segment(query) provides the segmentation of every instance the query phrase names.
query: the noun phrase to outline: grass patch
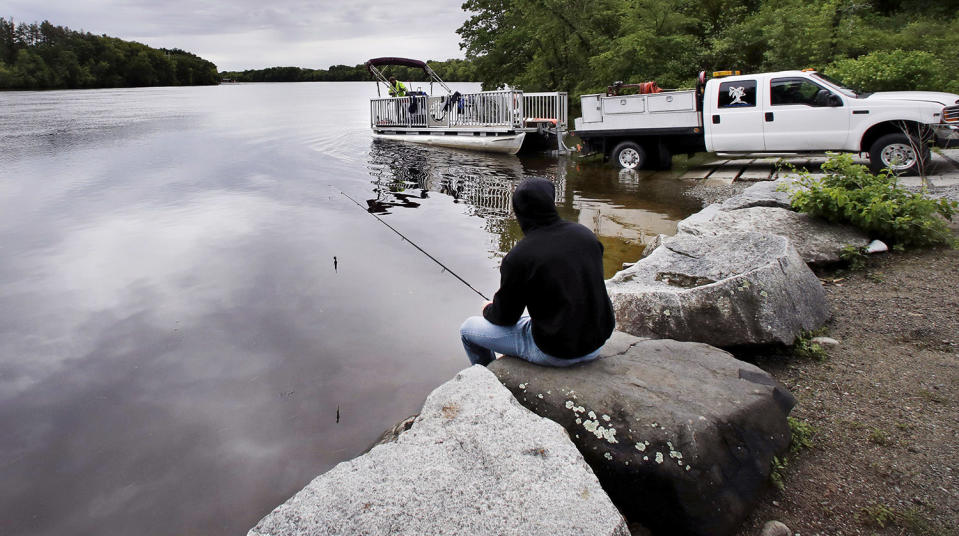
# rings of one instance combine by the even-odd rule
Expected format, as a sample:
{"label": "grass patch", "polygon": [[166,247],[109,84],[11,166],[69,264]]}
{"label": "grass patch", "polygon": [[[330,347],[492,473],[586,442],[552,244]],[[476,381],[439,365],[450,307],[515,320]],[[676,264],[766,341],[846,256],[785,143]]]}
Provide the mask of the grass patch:
{"label": "grass patch", "polygon": [[791,440],[789,450],[791,456],[797,454],[804,449],[811,449],[814,445],[812,438],[816,433],[816,429],[807,422],[797,418],[791,417],[787,417],[787,421],[791,432]]}
{"label": "grass patch", "polygon": [[896,516],[896,511],[885,505],[877,503],[864,508],[862,510],[870,522],[880,528],[884,528],[895,520]]}
{"label": "grass patch", "polygon": [[853,420],[849,421],[845,421],[846,427],[852,430],[862,430],[866,428],[866,425],[860,421]]}
{"label": "grass patch", "polygon": [[895,509],[880,503],[875,503],[862,509],[861,513],[866,517],[864,523],[878,528],[897,527],[904,530],[909,534],[920,536],[932,536],[941,534],[933,523],[926,519],[922,512],[916,508],[912,507],[902,510]]}
{"label": "grass patch", "polygon": [[915,428],[914,425],[907,423],[901,422],[897,422],[895,426],[901,431],[906,432],[913,430]]}
{"label": "grass patch", "polygon": [[825,349],[820,345],[811,341],[816,337],[825,335],[827,328],[821,328],[813,331],[803,331],[796,340],[792,348],[792,354],[797,357],[801,358],[812,359],[822,362],[827,360],[829,356]]}
{"label": "grass patch", "polygon": [[770,481],[780,491],[784,490],[785,486],[785,475],[791,459],[804,449],[811,449],[814,445],[812,439],[816,433],[816,429],[808,423],[800,419],[792,417],[787,417],[787,421],[791,433],[791,437],[788,454],[782,457],[778,457],[774,456],[770,465]]}
{"label": "grass patch", "polygon": [[935,403],[940,404],[944,403],[946,401],[945,397],[940,394],[929,390],[923,389],[918,390],[918,395],[927,401]]}
{"label": "grass patch", "polygon": [[853,271],[858,271],[864,269],[867,263],[867,258],[866,248],[860,248],[850,245],[848,245],[843,247],[839,254],[840,259],[845,263],[848,270]]}
{"label": "grass patch", "polygon": [[878,428],[872,428],[868,436],[868,441],[876,445],[885,446],[889,444],[889,439],[887,434]]}

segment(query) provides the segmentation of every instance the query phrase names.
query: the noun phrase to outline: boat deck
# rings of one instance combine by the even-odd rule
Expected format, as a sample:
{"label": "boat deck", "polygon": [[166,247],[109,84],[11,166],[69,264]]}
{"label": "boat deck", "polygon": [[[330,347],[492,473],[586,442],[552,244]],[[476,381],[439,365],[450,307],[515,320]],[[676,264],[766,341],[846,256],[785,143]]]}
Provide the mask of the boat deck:
{"label": "boat deck", "polygon": [[376,138],[423,143],[440,146],[515,154],[525,147],[545,148],[551,145],[564,152],[563,138],[567,131],[567,94],[562,92],[548,93],[525,93],[515,90],[462,93],[456,92],[438,97],[414,92],[404,97],[371,99],[370,107],[371,128]]}
{"label": "boat deck", "polygon": [[525,93],[515,90],[503,90],[471,93],[454,93],[450,95],[430,96],[423,93],[413,92],[403,97],[370,99],[370,125],[374,131],[411,132],[493,133],[541,132],[545,130],[565,134],[568,126],[567,110],[568,98],[566,92],[538,93]]}

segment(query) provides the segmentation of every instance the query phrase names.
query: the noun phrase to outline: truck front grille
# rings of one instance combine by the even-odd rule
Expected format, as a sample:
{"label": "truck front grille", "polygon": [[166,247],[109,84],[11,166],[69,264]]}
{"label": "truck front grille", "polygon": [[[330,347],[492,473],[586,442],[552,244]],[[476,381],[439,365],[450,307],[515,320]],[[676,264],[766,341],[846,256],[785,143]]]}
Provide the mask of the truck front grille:
{"label": "truck front grille", "polygon": [[954,123],[959,122],[959,105],[955,106],[951,106],[944,108],[943,113],[943,121],[945,122]]}

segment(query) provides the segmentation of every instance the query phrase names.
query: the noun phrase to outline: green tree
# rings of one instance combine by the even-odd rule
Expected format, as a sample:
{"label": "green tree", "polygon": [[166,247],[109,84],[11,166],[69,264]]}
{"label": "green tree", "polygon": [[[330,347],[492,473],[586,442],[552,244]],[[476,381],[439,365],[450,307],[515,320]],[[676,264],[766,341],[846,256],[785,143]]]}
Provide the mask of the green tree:
{"label": "green tree", "polygon": [[180,72],[187,74],[184,79],[196,84],[218,84],[217,68],[213,63],[180,50],[160,50],[110,37],[77,32],[45,21],[39,24],[25,24],[14,25],[13,21],[0,17],[0,64],[3,68],[0,78],[0,89],[38,89],[94,87],[117,87],[133,85],[181,85]]}
{"label": "green tree", "polygon": [[946,78],[943,63],[931,53],[918,50],[905,51],[897,49],[892,51],[877,51],[855,59],[849,58],[841,59],[830,66],[827,72],[853,87],[866,91],[923,90],[941,90],[952,84]]}
{"label": "green tree", "polygon": [[126,80],[130,86],[147,86],[156,85],[157,81],[157,76],[149,56],[146,51],[140,51],[131,61],[126,72]]}
{"label": "green tree", "polygon": [[32,50],[22,49],[18,51],[16,61],[13,67],[13,78],[15,87],[27,89],[42,89],[48,87],[52,87],[54,82],[54,75],[41,56]]}

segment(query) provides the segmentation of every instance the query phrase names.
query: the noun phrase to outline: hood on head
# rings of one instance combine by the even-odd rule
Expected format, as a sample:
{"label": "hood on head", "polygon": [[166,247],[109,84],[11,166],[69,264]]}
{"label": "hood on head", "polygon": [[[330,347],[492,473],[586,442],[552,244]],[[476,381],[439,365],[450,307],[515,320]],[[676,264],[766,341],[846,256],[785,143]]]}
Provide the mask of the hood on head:
{"label": "hood on head", "polygon": [[529,178],[522,181],[517,187],[513,194],[512,201],[513,208],[524,234],[536,228],[551,224],[560,219],[555,206],[555,185],[550,181],[543,178]]}

